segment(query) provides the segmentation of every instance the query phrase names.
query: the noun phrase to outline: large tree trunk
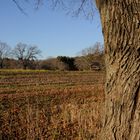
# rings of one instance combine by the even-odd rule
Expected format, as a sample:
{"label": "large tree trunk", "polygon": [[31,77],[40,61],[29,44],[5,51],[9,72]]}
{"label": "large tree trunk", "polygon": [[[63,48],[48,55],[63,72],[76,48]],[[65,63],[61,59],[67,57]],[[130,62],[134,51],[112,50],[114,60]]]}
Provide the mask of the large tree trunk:
{"label": "large tree trunk", "polygon": [[106,89],[105,114],[102,139],[107,140],[140,140],[140,1],[138,0],[96,0],[97,5],[99,9],[101,18],[102,26],[103,30],[105,47],[106,67]]}

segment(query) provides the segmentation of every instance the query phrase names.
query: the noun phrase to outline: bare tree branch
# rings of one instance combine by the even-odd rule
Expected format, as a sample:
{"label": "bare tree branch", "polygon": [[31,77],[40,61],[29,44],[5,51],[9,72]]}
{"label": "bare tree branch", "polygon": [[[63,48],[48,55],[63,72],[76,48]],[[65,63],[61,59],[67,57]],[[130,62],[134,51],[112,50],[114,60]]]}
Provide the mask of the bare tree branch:
{"label": "bare tree branch", "polygon": [[[59,7],[64,10],[66,11],[66,13],[71,15],[74,16],[84,15],[87,18],[93,18],[93,15],[95,8],[93,0],[76,0],[78,1],[71,0],[65,1],[67,0],[48,0],[45,2],[48,2],[48,4],[53,10],[57,8],[58,7]],[[23,8],[23,5],[20,5],[18,1],[19,0],[12,0],[20,11],[25,15],[28,15]],[[39,5],[42,5],[45,0],[34,0],[35,3],[34,6],[36,10],[41,6]],[[27,2],[29,1],[27,0],[22,0]]]}
{"label": "bare tree branch", "polygon": [[[22,13],[27,16],[28,15],[24,10],[22,7],[22,5],[21,7],[17,0],[12,0],[15,4],[17,7],[21,12]],[[26,1],[28,0],[24,0]]]}

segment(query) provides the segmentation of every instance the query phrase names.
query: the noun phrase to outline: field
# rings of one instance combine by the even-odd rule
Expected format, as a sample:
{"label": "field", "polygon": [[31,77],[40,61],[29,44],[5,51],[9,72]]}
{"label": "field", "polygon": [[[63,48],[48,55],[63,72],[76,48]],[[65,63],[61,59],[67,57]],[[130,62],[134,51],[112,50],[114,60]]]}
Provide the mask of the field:
{"label": "field", "polygon": [[97,140],[102,126],[102,118],[104,102],[104,72],[96,72],[92,71],[88,72],[76,72],[54,71],[56,72],[49,71],[13,70],[1,70],[0,73],[0,140],[93,140]]}

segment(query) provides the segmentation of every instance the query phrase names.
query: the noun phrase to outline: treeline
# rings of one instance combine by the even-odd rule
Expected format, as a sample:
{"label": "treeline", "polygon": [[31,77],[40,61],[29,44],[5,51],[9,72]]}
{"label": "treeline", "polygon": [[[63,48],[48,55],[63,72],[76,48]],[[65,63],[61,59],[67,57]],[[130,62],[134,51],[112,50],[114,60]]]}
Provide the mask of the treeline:
{"label": "treeline", "polygon": [[14,47],[16,48],[11,49],[10,46],[3,42],[0,42],[0,66],[1,70],[3,68],[15,68],[15,69],[19,68],[28,69],[26,68],[32,69],[34,68],[35,70],[35,64],[37,60],[37,58],[41,53],[41,52],[38,48],[37,46],[33,45],[28,45],[23,43],[19,43]]}
{"label": "treeline", "polygon": [[11,49],[6,43],[0,42],[0,68],[3,69],[36,69],[55,70],[62,70],[60,71],[69,70],[103,70],[105,69],[104,60],[104,56],[103,47],[100,42],[99,44],[98,42],[91,47],[85,49],[81,51],[79,56],[73,57],[63,56],[59,56],[56,58],[49,58],[45,60],[40,60],[36,59],[40,56],[41,56],[41,52],[38,48],[37,46],[24,44],[25,43],[19,43],[14,47],[16,48]]}

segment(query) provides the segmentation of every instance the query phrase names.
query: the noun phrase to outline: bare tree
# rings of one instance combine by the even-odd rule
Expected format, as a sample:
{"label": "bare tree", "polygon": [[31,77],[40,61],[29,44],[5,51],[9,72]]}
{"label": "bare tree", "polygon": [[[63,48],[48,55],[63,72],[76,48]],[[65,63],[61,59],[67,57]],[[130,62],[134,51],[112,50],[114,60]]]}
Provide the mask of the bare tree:
{"label": "bare tree", "polygon": [[86,59],[82,58],[86,56],[78,56],[80,57],[76,57],[75,60],[75,64],[78,70],[89,70],[89,66],[87,62],[87,61],[84,60]]}
{"label": "bare tree", "polygon": [[39,56],[41,52],[38,48],[37,46],[31,46],[26,44],[20,43],[18,43],[16,47],[15,47],[13,51],[13,56],[14,54],[15,58],[17,58],[22,65],[23,67],[23,69],[25,69],[30,65],[31,65],[32,62],[36,59],[37,59],[37,56]]}
{"label": "bare tree", "polygon": [[95,62],[99,64],[100,64],[103,58],[103,46],[100,42],[96,42],[93,46],[86,48],[81,51],[82,57],[81,57],[83,61],[83,65],[85,62],[85,64],[88,68],[88,69],[92,70],[93,66],[95,63]]}
{"label": "bare tree", "polygon": [[0,68],[3,68],[4,66],[4,60],[9,57],[10,53],[10,48],[6,43],[2,42],[0,42]]}

